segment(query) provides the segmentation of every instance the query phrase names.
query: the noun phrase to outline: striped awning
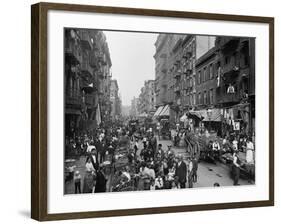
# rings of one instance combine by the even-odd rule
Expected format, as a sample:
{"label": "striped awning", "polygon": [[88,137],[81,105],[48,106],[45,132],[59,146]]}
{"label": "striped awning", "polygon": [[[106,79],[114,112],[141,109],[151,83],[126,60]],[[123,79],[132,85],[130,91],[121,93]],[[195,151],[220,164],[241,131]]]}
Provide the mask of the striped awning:
{"label": "striped awning", "polygon": [[159,106],[153,116],[154,117],[160,116],[159,115],[163,109],[164,107],[165,106],[160,106],[160,108]]}
{"label": "striped awning", "polygon": [[159,115],[160,116],[169,116],[170,114],[170,109],[169,105],[165,105],[165,106]]}

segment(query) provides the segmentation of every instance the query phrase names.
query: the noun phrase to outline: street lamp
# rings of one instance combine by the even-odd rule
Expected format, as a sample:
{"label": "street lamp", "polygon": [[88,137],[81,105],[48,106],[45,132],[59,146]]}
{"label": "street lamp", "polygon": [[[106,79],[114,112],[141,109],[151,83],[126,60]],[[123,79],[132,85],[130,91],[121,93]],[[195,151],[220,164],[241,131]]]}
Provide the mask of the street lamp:
{"label": "street lamp", "polygon": [[211,122],[212,110],[210,109],[211,108],[207,109],[207,114],[209,121],[209,133],[210,131],[211,125],[210,120]]}

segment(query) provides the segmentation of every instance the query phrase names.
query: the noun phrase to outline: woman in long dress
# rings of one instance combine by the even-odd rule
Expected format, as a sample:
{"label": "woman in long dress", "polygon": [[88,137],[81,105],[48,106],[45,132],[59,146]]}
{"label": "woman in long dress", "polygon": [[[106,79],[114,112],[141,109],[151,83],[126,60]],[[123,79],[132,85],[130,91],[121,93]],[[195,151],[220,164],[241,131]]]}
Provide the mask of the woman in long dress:
{"label": "woman in long dress", "polygon": [[180,140],[179,145],[180,147],[184,147],[185,145],[185,133],[180,133]]}

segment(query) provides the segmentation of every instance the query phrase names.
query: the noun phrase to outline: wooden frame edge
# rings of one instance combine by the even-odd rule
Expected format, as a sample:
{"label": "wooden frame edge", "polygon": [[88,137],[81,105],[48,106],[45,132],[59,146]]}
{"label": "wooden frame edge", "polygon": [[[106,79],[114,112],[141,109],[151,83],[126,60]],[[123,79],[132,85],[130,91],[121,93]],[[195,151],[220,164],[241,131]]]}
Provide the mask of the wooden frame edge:
{"label": "wooden frame edge", "polygon": [[40,3],[31,6],[31,84],[31,218],[41,221],[47,217],[47,9]]}
{"label": "wooden frame edge", "polygon": [[102,13],[121,14],[147,16],[171,17],[182,18],[199,19],[217,20],[238,21],[245,22],[245,21],[249,22],[270,23],[274,17],[256,16],[241,15],[229,14],[209,13],[199,12],[177,11],[167,10],[151,9],[137,8],[115,7],[108,6],[86,5],[74,4],[54,3],[44,2],[40,2],[39,5],[44,8],[48,10],[61,10],[81,12],[95,12]]}
{"label": "wooden frame edge", "polygon": [[274,18],[270,18],[272,19],[269,22],[269,200],[272,204],[273,207],[274,205],[274,191],[275,187],[274,174],[275,176],[274,168],[275,164],[274,157],[274,40],[275,42],[274,33]]}
{"label": "wooden frame edge", "polygon": [[268,200],[263,201],[240,202],[230,203],[222,203],[212,204],[196,205],[182,206],[160,207],[143,208],[137,209],[129,209],[101,211],[78,212],[70,213],[65,213],[49,214],[43,219],[41,221],[67,220],[72,219],[100,218],[105,217],[129,216],[143,215],[160,214],[190,212],[214,210],[231,209],[247,208],[258,207],[265,207],[272,206],[272,202]]}
{"label": "wooden frame edge", "polygon": [[31,59],[32,57],[31,64],[31,217],[39,221],[40,213],[40,196],[39,179],[40,175],[39,170],[39,138],[38,134],[39,126],[39,77],[39,29],[40,26],[39,21],[39,6],[38,4],[32,5],[31,10]]}
{"label": "wooden frame edge", "polygon": [[[274,205],[274,17],[268,17],[246,16],[195,12],[173,11],[149,9],[128,8],[114,7],[72,4],[52,3],[43,2],[35,4],[31,6],[31,94],[31,184],[31,218],[40,221],[70,219],[90,218],[120,216],[168,213],[195,211],[241,208],[272,206]],[[270,165],[269,172],[269,200],[261,201],[210,204],[198,205],[180,206],[118,210],[100,211],[52,214],[48,214],[47,207],[47,14],[48,10],[61,10],[87,12],[92,12],[122,14],[135,15],[156,16],[218,20],[265,23],[269,25],[269,86],[270,90],[269,95],[269,120],[270,141],[269,144],[270,149],[269,154]]]}

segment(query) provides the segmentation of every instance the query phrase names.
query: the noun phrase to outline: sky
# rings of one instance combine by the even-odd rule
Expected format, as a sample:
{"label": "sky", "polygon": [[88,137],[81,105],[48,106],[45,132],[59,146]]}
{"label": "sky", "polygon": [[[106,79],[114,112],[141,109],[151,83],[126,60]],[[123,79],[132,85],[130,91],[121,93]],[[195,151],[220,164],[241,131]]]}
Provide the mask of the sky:
{"label": "sky", "polygon": [[137,97],[139,96],[141,87],[144,85],[144,80],[155,79],[155,62],[153,56],[155,53],[155,48],[154,44],[157,38],[157,34],[146,33],[130,32],[108,31],[104,31],[108,45],[112,62],[112,79],[116,79],[118,83],[122,101],[122,105],[130,105],[132,100],[134,96]]}

